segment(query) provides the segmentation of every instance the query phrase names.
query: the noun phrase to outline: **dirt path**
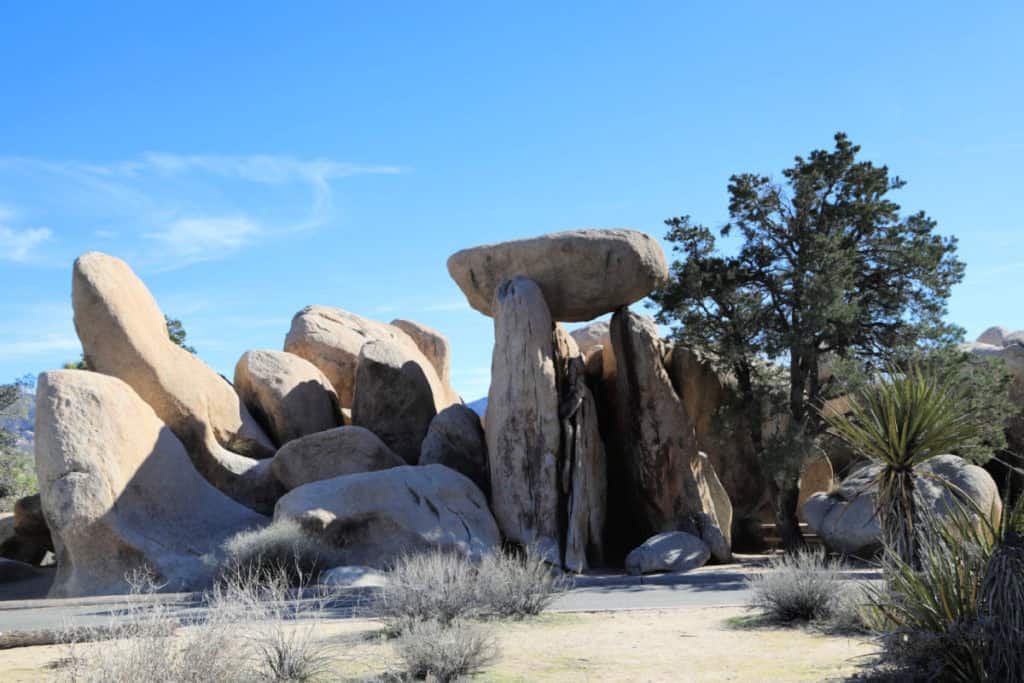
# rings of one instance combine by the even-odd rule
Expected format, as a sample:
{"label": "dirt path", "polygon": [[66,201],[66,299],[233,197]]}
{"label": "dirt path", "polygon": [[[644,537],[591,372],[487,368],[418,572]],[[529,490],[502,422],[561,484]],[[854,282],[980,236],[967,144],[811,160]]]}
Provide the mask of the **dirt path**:
{"label": "dirt path", "polygon": [[[478,679],[505,683],[515,681],[750,681],[820,681],[841,679],[855,671],[859,659],[873,651],[871,642],[862,638],[831,637],[790,629],[743,628],[732,625],[748,613],[739,608],[688,608],[665,610],[643,610],[602,613],[549,614],[529,622],[495,624],[502,658]],[[334,620],[323,623],[320,633],[338,654],[335,670],[338,678],[360,678],[398,669],[391,644],[380,636],[378,622],[367,620]],[[67,651],[58,645],[0,651],[0,677],[5,681],[36,681],[55,678],[52,667]],[[87,647],[104,647],[101,642]]]}

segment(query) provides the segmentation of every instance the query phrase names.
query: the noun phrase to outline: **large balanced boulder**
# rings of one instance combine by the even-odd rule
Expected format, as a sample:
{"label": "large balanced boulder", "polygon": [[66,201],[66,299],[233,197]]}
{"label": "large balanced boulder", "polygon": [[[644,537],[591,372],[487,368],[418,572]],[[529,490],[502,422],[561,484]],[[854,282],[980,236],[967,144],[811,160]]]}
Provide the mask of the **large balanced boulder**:
{"label": "large balanced boulder", "polygon": [[280,499],[275,510],[275,519],[295,519],[308,531],[317,534],[326,542],[340,549],[344,563],[383,568],[404,555],[434,549],[455,552],[475,560],[499,547],[501,537],[483,494],[469,479],[451,469],[438,465],[404,466],[386,470],[338,477],[305,485],[291,491]]}
{"label": "large balanced boulder", "polygon": [[417,347],[431,363],[442,383],[447,386],[450,382],[450,348],[447,338],[439,332],[423,324],[408,320],[400,319],[394,319],[390,324],[406,333],[410,337]]}
{"label": "large balanced boulder", "polygon": [[257,350],[244,353],[236,365],[234,373],[235,388],[252,415],[257,419],[278,446],[300,437],[340,426],[342,420],[337,395],[329,381],[319,369],[304,359],[290,353],[270,350]]}
{"label": "large balanced boulder", "polygon": [[665,349],[653,321],[621,308],[611,319],[612,340],[617,363],[615,399],[619,449],[633,521],[633,534],[645,538],[661,532],[684,530],[700,535],[700,514],[704,513],[721,529],[710,488],[699,481],[700,470],[710,467],[710,462],[701,461],[693,427],[680,399],[675,392],[663,362]]}
{"label": "large balanced boulder", "polygon": [[486,440],[480,418],[473,410],[462,404],[456,404],[446,408],[437,414],[431,422],[421,445],[419,465],[439,464],[446,466],[470,478],[489,499],[491,489]]}
{"label": "large balanced boulder", "polygon": [[231,385],[194,355],[170,341],[164,317],[149,291],[122,260],[93,251],[79,257],[74,264],[72,290],[75,325],[89,369],[118,378],[128,384],[155,412],[184,445],[197,469],[207,480],[232,497],[251,506],[269,509],[279,493],[266,465],[260,466],[256,459],[270,458],[276,449],[239,398]]}
{"label": "large balanced boulder", "polygon": [[227,497],[208,483],[194,468],[181,441],[158,418],[152,409],[122,380],[92,372],[69,370],[42,373],[37,386],[35,449],[42,510],[53,537],[58,569],[50,596],[65,597],[126,592],[130,588],[125,575],[137,570],[151,572],[166,591],[198,590],[208,584],[215,565],[203,556],[216,557],[220,545],[234,533],[266,525],[267,519]]}
{"label": "large balanced boulder", "polygon": [[387,445],[410,464],[417,464],[422,442],[435,415],[449,405],[448,394],[432,367],[415,347],[379,341],[369,341],[360,351],[352,410],[352,424],[368,428],[379,436]]}
{"label": "large balanced boulder", "polygon": [[675,531],[655,535],[629,553],[626,560],[625,567],[628,573],[634,575],[662,572],[684,572],[701,567],[708,561],[710,554],[708,546],[698,537],[682,531]]}
{"label": "large balanced boulder", "polygon": [[409,347],[414,351],[406,351],[406,355],[417,356],[416,361],[429,367],[429,371],[436,376],[437,372],[426,358],[416,347],[414,340],[398,327],[362,317],[353,313],[332,307],[314,305],[305,307],[295,315],[285,341],[284,350],[304,358],[321,370],[335,388],[342,409],[352,407],[360,354],[364,344],[374,341]]}
{"label": "large balanced boulder", "polygon": [[387,469],[404,465],[405,461],[395,453],[374,434],[365,428],[354,426],[345,426],[313,434],[291,441],[279,450],[272,461],[271,470],[284,487],[290,490],[311,482],[334,478],[340,476]]}
{"label": "large balanced boulder", "polygon": [[[810,528],[818,534],[830,549],[850,555],[867,555],[877,551],[881,542],[881,530],[877,512],[877,488],[873,481],[879,471],[877,465],[868,465],[855,472],[831,492],[812,494],[804,505],[803,514]],[[1003,509],[998,489],[991,476],[982,468],[971,464],[954,455],[940,455],[916,466],[914,480],[919,504],[941,517],[958,505],[957,496],[964,495],[994,523],[998,524]]]}
{"label": "large balanced boulder", "polygon": [[645,233],[624,229],[563,231],[538,237],[469,248],[453,254],[448,261],[449,273],[463,291],[472,308],[491,317],[497,305],[494,296],[497,288],[512,277],[522,276],[535,282],[542,291],[552,319],[562,321],[587,321],[644,298],[667,278],[667,261],[658,241]]}
{"label": "large balanced boulder", "polygon": [[485,430],[490,470],[492,510],[503,535],[510,541],[536,547],[541,556],[554,565],[561,565],[558,476],[561,432],[553,344],[553,324],[541,289],[531,280],[517,277],[501,284],[495,293],[494,317],[495,343],[492,358],[491,382],[485,419]]}

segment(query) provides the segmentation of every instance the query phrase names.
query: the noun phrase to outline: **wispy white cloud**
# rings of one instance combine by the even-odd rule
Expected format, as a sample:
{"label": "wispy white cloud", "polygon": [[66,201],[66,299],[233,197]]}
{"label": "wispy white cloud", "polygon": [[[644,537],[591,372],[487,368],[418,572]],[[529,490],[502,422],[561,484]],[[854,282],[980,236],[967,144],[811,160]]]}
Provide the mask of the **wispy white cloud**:
{"label": "wispy white cloud", "polygon": [[[122,242],[138,236],[143,240],[136,246],[163,270],[223,257],[258,241],[280,235],[316,229],[335,218],[333,182],[354,175],[402,173],[404,168],[386,165],[360,165],[319,158],[303,159],[279,155],[185,155],[153,152],[131,159],[99,164],[73,160],[55,161],[21,157],[0,157],[0,180],[8,194],[15,193],[19,184],[42,205],[48,196],[61,196],[61,209],[71,217],[68,222],[96,221],[104,227],[90,231],[91,236],[106,239],[117,237]],[[22,259],[36,245],[54,235],[49,227],[15,230],[4,222],[5,213],[0,212],[0,247]],[[62,225],[47,221],[60,233]]]}
{"label": "wispy white cloud", "polygon": [[52,232],[47,228],[32,228],[16,230],[0,224],[0,259],[21,262],[28,260],[31,252],[40,244],[51,238]]}
{"label": "wispy white cloud", "polygon": [[9,205],[0,204],[0,260],[23,262],[27,260],[35,248],[52,237],[52,232],[49,228],[41,227],[35,227],[18,229],[11,226],[19,217],[19,212]]}
{"label": "wispy white cloud", "polygon": [[215,259],[240,248],[254,241],[263,230],[246,216],[228,216],[226,217],[207,217],[185,218],[174,221],[162,230],[145,234],[146,238],[159,242],[176,255],[175,265],[180,265]]}
{"label": "wispy white cloud", "polygon": [[37,355],[56,352],[66,352],[71,353],[78,352],[81,347],[78,339],[72,335],[51,334],[32,339],[21,340],[8,342],[0,342],[0,356],[13,358]]}

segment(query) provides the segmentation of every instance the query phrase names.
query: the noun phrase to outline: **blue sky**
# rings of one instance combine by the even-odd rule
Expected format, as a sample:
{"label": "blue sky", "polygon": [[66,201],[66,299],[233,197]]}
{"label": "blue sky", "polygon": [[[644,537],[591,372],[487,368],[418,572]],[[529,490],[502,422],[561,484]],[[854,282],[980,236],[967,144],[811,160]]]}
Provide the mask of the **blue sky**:
{"label": "blue sky", "polygon": [[830,145],[833,132],[844,129],[872,160],[884,163],[910,183],[896,196],[907,212],[923,209],[938,220],[940,232],[958,235],[968,275],[950,300],[950,318],[975,336],[991,323],[1024,329],[1024,227],[1021,213],[1024,143],[1024,6],[1020,3],[729,3],[725,8],[706,3],[413,3],[138,3],[69,3],[7,3],[0,16],[0,380],[51,368],[78,355],[70,311],[70,266],[77,253],[96,249],[124,257],[148,283],[165,312],[183,321],[202,358],[229,377],[239,355],[249,348],[280,348],[292,314],[308,303],[335,305],[378,319],[411,318],[439,328],[452,340],[454,385],[468,400],[486,394],[493,334],[492,321],[470,310],[445,270],[446,257],[461,247],[571,228],[629,226],[662,236],[664,218],[687,213],[713,227],[725,221],[727,177],[743,170],[777,174],[795,155]]}

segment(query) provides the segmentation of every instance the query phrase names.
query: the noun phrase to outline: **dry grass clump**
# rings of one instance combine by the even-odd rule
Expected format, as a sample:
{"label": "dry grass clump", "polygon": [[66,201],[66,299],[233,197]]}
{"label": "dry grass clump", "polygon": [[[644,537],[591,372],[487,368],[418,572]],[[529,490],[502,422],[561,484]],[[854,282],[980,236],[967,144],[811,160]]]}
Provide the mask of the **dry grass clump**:
{"label": "dry grass clump", "polygon": [[408,676],[417,679],[429,678],[444,683],[476,673],[495,662],[498,656],[498,649],[494,638],[486,627],[461,620],[450,621],[446,624],[431,620],[411,623],[395,644],[396,652],[403,663]]}
{"label": "dry grass clump", "polygon": [[781,624],[803,623],[812,624],[831,630],[857,630],[861,621],[860,608],[864,597],[861,591],[843,581],[839,574],[840,564],[825,557],[824,553],[806,550],[788,553],[773,561],[770,570],[748,579],[753,595],[749,607],[760,611],[768,621]]}
{"label": "dry grass clump", "polygon": [[184,683],[214,681],[312,681],[328,674],[333,657],[329,647],[315,638],[328,598],[300,596],[289,589],[290,577],[282,572],[275,581],[263,575],[259,582],[247,581],[241,574],[221,582],[206,597],[206,609],[197,613],[183,613],[154,593],[161,588],[145,577],[132,577],[133,595],[113,617],[105,634],[111,639],[98,648],[87,648],[75,639],[75,630],[66,629],[68,654],[59,675],[64,680],[79,683]]}
{"label": "dry grass clump", "polygon": [[528,552],[517,554],[492,553],[476,564],[457,555],[438,551],[405,557],[396,562],[389,574],[387,583],[373,604],[375,615],[383,619],[392,633],[400,633],[416,622],[434,621],[443,625],[459,619],[522,618],[539,614],[567,587],[567,580],[553,571],[536,553]]}
{"label": "dry grass clump", "polygon": [[218,574],[218,581],[233,581],[237,583],[239,577],[243,577],[247,583],[264,583],[275,584],[283,575],[291,586],[297,586],[304,582],[315,582],[322,572],[341,563],[340,553],[332,547],[323,543],[303,530],[299,523],[290,519],[281,519],[264,528],[239,533],[227,540],[222,548],[224,556]]}

